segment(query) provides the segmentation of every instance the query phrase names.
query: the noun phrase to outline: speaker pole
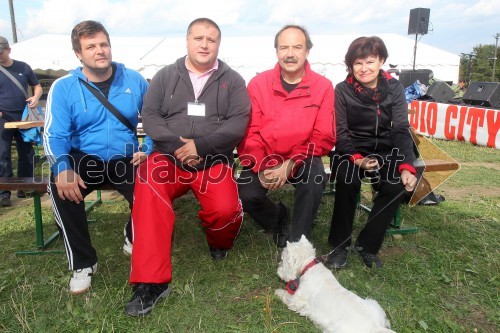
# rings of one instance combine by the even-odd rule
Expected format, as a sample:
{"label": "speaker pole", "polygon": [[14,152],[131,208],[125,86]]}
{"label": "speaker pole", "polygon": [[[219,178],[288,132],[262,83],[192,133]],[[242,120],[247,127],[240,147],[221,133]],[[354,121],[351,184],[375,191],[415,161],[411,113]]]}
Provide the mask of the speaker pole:
{"label": "speaker pole", "polygon": [[430,13],[430,9],[426,8],[415,8],[410,10],[410,13],[408,29],[408,35],[415,34],[415,41],[413,59],[413,73],[416,69],[416,58],[418,39],[419,34],[423,35],[427,34],[428,30]]}
{"label": "speaker pole", "polygon": [[17,35],[14,10],[13,0],[9,0],[9,6],[11,19],[11,23],[13,39],[13,44],[17,43]]}
{"label": "speaker pole", "polygon": [[413,71],[415,71],[416,63],[416,57],[417,47],[417,43],[418,33],[416,33],[415,36],[414,54],[413,61]]}
{"label": "speaker pole", "polygon": [[500,36],[500,33],[497,33],[497,34],[493,36],[496,40],[494,52],[494,56],[493,61],[494,59],[493,66],[492,78],[491,82],[495,82],[495,78],[496,64],[497,56],[498,40]]}

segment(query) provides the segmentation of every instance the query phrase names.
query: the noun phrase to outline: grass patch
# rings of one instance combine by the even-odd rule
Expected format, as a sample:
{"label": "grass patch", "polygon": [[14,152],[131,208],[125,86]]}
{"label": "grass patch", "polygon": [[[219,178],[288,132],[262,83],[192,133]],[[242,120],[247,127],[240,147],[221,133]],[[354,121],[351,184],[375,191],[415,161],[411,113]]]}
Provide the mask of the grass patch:
{"label": "grass patch", "polygon": [[[33,212],[30,204],[0,209],[0,238],[1,242],[0,281],[0,332],[270,332],[319,332],[310,321],[290,311],[274,295],[274,290],[284,285],[276,275],[279,253],[269,235],[262,233],[247,216],[237,242],[225,261],[215,262],[210,258],[204,234],[197,219],[198,203],[189,195],[175,201],[176,221],[173,252],[173,291],[167,299],[159,303],[151,315],[144,318],[130,318],[124,314],[123,307],[131,295],[128,280],[130,261],[122,252],[122,229],[127,217],[127,203],[121,200],[96,207],[89,216],[98,221],[89,225],[93,243],[99,255],[99,273],[94,277],[92,291],[82,296],[70,296],[67,289],[69,276],[65,254],[39,256],[15,256],[15,250],[34,248]],[[462,169],[439,190],[448,200],[437,206],[402,207],[403,225],[415,225],[420,229],[417,234],[386,238],[381,253],[385,268],[372,271],[365,268],[358,257],[350,255],[348,268],[334,273],[342,284],[362,297],[377,299],[389,316],[395,331],[404,333],[445,332],[497,332],[500,325],[499,313],[499,219],[500,198],[498,194],[500,171],[489,164],[500,164],[500,151],[460,142],[433,141],[462,164]],[[311,238],[319,253],[330,252],[327,240],[334,197],[325,195]],[[55,230],[50,207],[43,207],[45,234]],[[291,206],[294,197],[289,187],[271,195]],[[366,218],[366,214],[358,214],[354,230],[359,231]],[[52,247],[62,249],[62,243],[59,239]]]}

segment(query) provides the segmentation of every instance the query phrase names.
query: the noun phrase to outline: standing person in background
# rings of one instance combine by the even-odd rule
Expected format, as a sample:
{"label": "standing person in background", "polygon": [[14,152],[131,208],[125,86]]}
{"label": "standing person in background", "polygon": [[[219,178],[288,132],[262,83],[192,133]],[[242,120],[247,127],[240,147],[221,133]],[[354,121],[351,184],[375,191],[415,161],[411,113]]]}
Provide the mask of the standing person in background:
{"label": "standing person in background", "polygon": [[[63,237],[70,270],[74,271],[69,284],[70,294],[80,294],[90,289],[92,276],[97,271],[97,254],[91,242],[86,215],[84,199],[88,194],[105,184],[109,184],[125,198],[132,208],[135,170],[137,165],[146,158],[146,154],[138,151],[138,140],[135,134],[144,95],[148,85],[145,79],[137,72],[126,68],[123,64],[112,62],[111,45],[108,32],[101,23],[93,21],[82,21],[74,27],[71,35],[72,47],[82,66],[54,82],[48,94],[44,135],[44,149],[51,167],[51,182],[49,190],[53,205],[55,219]],[[128,252],[132,251],[131,245],[132,237],[130,220],[125,229],[125,241],[124,250]],[[116,116],[103,103],[105,99],[118,110]]]}
{"label": "standing person in background", "polygon": [[161,69],[153,78],[144,100],[143,123],[145,131],[153,141],[153,153],[138,169],[133,212],[134,248],[131,267],[130,282],[133,286],[133,295],[125,307],[126,315],[139,316],[150,312],[158,300],[167,296],[170,291],[169,283],[172,279],[172,237],[175,221],[173,200],[191,190],[201,205],[198,216],[204,229],[211,257],[215,260],[223,260],[233,245],[241,227],[243,214],[232,169],[233,150],[243,137],[248,123],[250,102],[243,78],[222,61],[217,59],[221,38],[221,31],[215,22],[207,18],[195,19],[188,27],[186,38],[187,54],[172,64]]}
{"label": "standing person in background", "polygon": [[[275,46],[278,62],[274,68],[258,75],[249,82],[248,89],[252,103],[251,120],[245,137],[237,148],[241,163],[245,168],[238,179],[239,190],[244,210],[265,230],[273,233],[275,244],[281,248],[286,246],[286,240],[297,241],[304,235],[309,238],[314,220],[317,214],[327,179],[321,157],[327,155],[335,145],[334,110],[334,90],[331,82],[327,79],[311,70],[307,57],[313,44],[305,28],[294,25],[286,25],[275,36]],[[281,188],[288,182],[295,186],[294,208],[288,233],[288,208],[282,203],[275,203],[267,197],[268,191]]]}
{"label": "standing person in background", "polygon": [[[31,142],[24,142],[21,134],[18,129],[4,129],[5,122],[20,121],[27,102],[30,108],[36,107],[43,92],[43,90],[34,72],[28,64],[10,58],[11,49],[6,38],[0,36],[0,144],[0,177],[13,177],[11,153],[11,146],[13,137],[16,141],[16,145],[18,158],[17,173],[18,177],[32,177],[34,165],[34,151]],[[0,191],[0,207],[6,207],[11,205],[10,199],[11,191]],[[28,86],[33,87],[34,95],[28,98]],[[18,191],[17,196],[21,198],[25,197],[24,191]]]}
{"label": "standing person in background", "polygon": [[377,183],[377,193],[367,222],[357,238],[353,250],[359,254],[367,267],[382,267],[382,263],[378,255],[387,229],[395,213],[403,198],[403,191],[413,191],[417,182],[413,165],[415,159],[408,117],[408,106],[406,102],[404,90],[400,82],[381,69],[388,56],[385,44],[379,37],[372,37],[361,37],[353,41],[349,47],[345,57],[348,74],[347,78],[336,86],[335,108],[336,112],[337,142],[332,170],[335,180],[335,194],[334,207],[329,238],[329,242],[334,249],[333,253],[329,255],[326,266],[337,269],[345,267],[350,249],[355,210],[357,205],[357,194],[360,190],[362,177],[372,177]]}

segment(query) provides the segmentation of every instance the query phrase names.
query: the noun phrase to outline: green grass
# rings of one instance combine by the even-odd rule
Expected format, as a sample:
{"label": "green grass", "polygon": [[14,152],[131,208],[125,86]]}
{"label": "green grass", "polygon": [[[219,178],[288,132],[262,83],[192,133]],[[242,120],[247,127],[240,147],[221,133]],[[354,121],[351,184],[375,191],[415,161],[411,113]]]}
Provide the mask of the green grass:
{"label": "green grass", "polygon": [[[127,205],[122,200],[95,208],[90,217],[98,221],[89,225],[93,242],[99,254],[99,273],[93,278],[92,291],[82,296],[70,296],[67,290],[69,275],[65,254],[38,256],[15,256],[15,250],[34,248],[33,214],[31,205],[0,209],[0,328],[0,332],[269,332],[319,332],[310,321],[289,310],[273,294],[275,289],[285,286],[276,274],[279,254],[269,235],[261,233],[247,216],[237,242],[226,261],[215,262],[210,258],[203,232],[197,219],[198,206],[190,195],[176,200],[175,207],[177,216],[173,253],[173,292],[167,299],[159,303],[151,315],[143,318],[130,318],[124,314],[123,307],[131,295],[128,279],[130,261],[122,252],[122,229],[127,217]],[[447,200],[437,206],[419,206],[402,209],[403,224],[420,228],[417,234],[386,238],[380,254],[385,264],[383,269],[371,271],[365,268],[358,257],[350,255],[347,269],[333,273],[342,284],[359,295],[376,299],[386,311],[396,332],[497,332],[500,326],[499,277],[500,196],[497,190],[500,186],[500,151],[459,142],[435,142],[463,165],[461,170],[438,190]],[[330,252],[327,240],[334,197],[325,195],[311,239],[320,253]],[[291,189],[286,188],[271,195],[291,206],[293,201]],[[55,230],[50,208],[44,209],[46,235]],[[359,214],[355,227],[358,232],[366,218],[365,214]],[[59,239],[52,247],[62,249],[62,243]]]}

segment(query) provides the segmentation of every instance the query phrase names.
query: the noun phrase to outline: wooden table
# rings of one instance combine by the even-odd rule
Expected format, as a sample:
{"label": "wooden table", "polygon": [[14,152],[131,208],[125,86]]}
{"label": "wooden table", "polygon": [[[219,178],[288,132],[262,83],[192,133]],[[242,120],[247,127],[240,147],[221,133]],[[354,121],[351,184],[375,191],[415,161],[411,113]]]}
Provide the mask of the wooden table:
{"label": "wooden table", "polygon": [[[42,120],[38,121],[8,121],[4,123],[4,128],[9,129],[27,129],[37,127],[44,127],[44,122],[45,121]],[[40,155],[37,144],[34,144],[35,156],[38,160],[39,159],[41,155]]]}
{"label": "wooden table", "polygon": [[43,127],[44,125],[44,121],[16,121],[14,122],[5,122],[4,127],[4,128],[9,129],[16,129],[14,128],[20,129],[24,129],[36,127]]}

